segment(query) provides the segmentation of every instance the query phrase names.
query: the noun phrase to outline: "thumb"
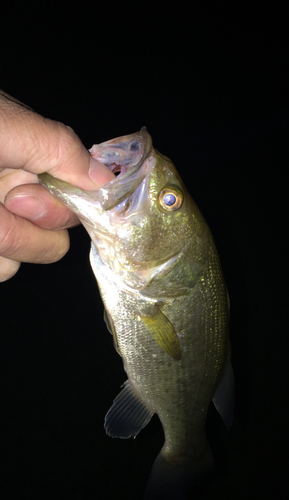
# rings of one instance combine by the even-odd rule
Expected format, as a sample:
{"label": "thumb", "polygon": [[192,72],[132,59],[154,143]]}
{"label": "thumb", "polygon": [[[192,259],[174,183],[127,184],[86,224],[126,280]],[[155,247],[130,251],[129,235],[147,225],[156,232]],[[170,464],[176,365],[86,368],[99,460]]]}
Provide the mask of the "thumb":
{"label": "thumb", "polygon": [[88,152],[72,129],[59,122],[44,118],[7,95],[1,92],[0,121],[0,168],[23,169],[34,174],[38,174],[47,171],[52,175],[64,180],[83,189],[94,190],[105,184],[114,178],[114,174],[104,165],[90,156]]}

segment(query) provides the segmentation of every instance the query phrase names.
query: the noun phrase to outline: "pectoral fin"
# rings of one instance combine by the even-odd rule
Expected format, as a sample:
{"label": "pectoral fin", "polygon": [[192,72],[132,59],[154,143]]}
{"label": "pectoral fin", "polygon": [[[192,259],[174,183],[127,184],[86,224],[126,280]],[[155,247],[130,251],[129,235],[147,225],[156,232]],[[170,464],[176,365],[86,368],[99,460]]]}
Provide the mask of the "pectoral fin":
{"label": "pectoral fin", "polygon": [[172,357],[177,360],[181,360],[181,354],[178,336],[175,331],[173,326],[169,320],[161,311],[159,307],[155,307],[153,314],[149,316],[141,315],[139,316],[143,322],[146,328],[161,348],[168,354]]}

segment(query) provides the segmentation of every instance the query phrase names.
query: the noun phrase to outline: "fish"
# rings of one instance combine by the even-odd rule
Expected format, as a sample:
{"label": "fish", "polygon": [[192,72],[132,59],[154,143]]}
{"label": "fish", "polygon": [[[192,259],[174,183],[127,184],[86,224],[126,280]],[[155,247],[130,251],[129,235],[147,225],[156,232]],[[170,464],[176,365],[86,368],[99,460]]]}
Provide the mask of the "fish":
{"label": "fish", "polygon": [[173,163],[153,147],[152,138],[145,127],[138,132],[94,145],[89,153],[113,171],[116,177],[98,190],[86,191],[45,173],[39,175],[39,182],[55,197],[78,216],[91,238],[90,260],[104,306],[104,318],[109,331],[112,335],[114,347],[122,359],[127,378],[105,417],[105,430],[109,436],[123,438],[135,437],[149,422],[156,413],[164,430],[164,444],[153,465],[144,498],[186,499],[213,467],[212,454],[206,436],[206,422],[209,405],[213,402],[227,427],[231,427],[234,403],[234,382],[229,335],[229,298],[214,240],[207,223],[189,193]]}

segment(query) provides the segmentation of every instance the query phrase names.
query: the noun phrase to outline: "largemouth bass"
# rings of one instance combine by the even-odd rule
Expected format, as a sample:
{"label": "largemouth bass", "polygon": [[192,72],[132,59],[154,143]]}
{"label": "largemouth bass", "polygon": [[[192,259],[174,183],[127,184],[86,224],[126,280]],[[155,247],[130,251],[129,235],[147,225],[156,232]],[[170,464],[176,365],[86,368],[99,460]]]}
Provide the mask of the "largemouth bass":
{"label": "largemouth bass", "polygon": [[116,178],[97,191],[87,192],[47,174],[39,175],[40,183],[78,216],[92,239],[90,259],[105,308],[105,320],[112,335],[115,347],[122,359],[128,378],[105,418],[105,430],[111,437],[128,438],[137,435],[155,412],[161,421],[165,437],[164,445],[153,466],[146,493],[146,498],[187,498],[192,487],[200,481],[213,462],[206,438],[205,427],[209,404],[212,399],[226,424],[230,428],[233,411],[233,377],[230,359],[230,347],[228,333],[229,301],[219,259],[211,233],[202,215],[189,194],[172,162],[153,148],[151,137],[144,127],[140,132],[93,146],[89,153],[117,174]]}

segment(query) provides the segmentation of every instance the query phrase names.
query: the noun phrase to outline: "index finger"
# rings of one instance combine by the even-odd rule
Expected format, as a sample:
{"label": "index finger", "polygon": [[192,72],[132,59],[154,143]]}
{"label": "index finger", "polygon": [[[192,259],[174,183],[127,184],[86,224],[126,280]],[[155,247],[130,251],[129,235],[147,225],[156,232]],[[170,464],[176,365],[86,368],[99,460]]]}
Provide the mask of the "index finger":
{"label": "index finger", "polygon": [[44,118],[6,94],[1,91],[0,96],[0,168],[23,169],[34,174],[38,174],[47,171],[52,175],[69,182],[83,189],[94,190],[105,184],[114,178],[114,174],[105,166],[90,156],[78,137],[71,128],[59,122]]}

